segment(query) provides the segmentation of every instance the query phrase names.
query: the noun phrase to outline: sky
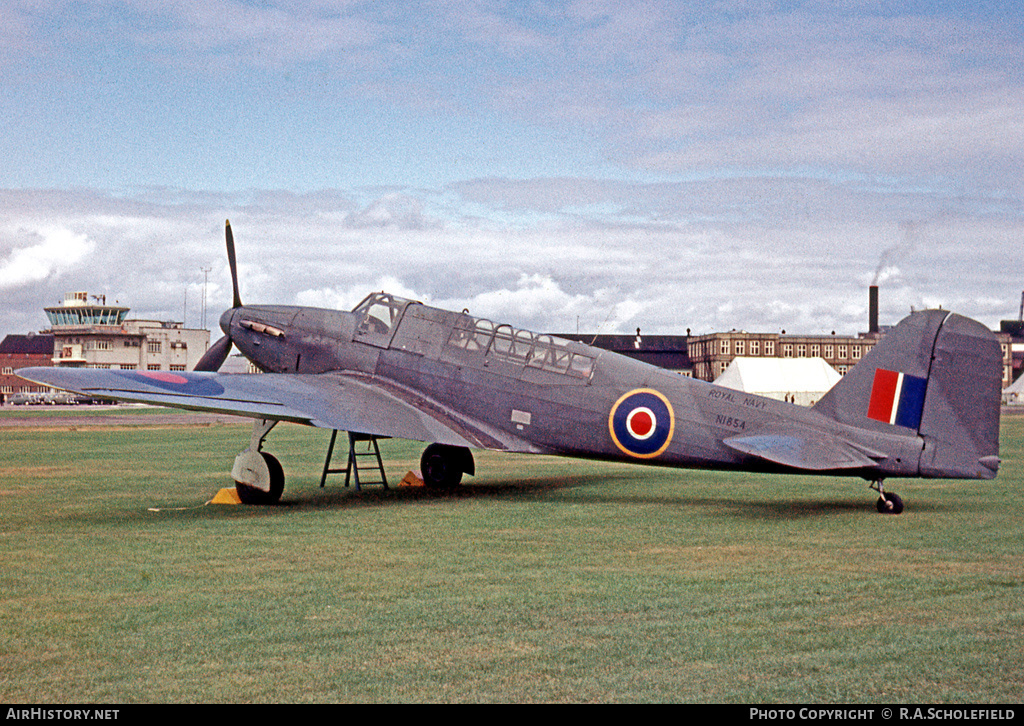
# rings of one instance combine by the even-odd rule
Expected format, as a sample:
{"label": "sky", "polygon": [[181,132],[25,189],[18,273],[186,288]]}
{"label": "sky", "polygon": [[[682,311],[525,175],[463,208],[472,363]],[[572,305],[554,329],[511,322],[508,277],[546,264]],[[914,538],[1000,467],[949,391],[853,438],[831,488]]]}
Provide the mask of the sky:
{"label": "sky", "polygon": [[724,1],[308,0],[4,0],[0,13],[0,335],[46,329],[43,308],[80,289],[132,308],[131,316],[213,328],[231,298],[222,227],[230,218],[237,243],[242,301],[347,308],[377,289],[543,332],[695,334],[725,330],[853,334],[867,329],[867,285],[880,284],[880,322],[893,325],[913,309],[942,306],[994,327],[1018,316],[1024,280],[1024,7],[1019,2]]}

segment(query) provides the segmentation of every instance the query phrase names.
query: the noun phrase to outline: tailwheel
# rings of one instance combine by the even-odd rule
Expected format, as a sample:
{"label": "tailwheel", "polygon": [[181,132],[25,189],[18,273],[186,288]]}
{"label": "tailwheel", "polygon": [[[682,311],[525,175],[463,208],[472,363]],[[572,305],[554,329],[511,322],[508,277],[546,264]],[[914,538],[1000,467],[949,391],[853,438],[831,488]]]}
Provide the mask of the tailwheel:
{"label": "tailwheel", "polygon": [[885,492],[882,479],[878,479],[870,484],[870,488],[875,489],[880,494],[876,504],[877,511],[882,514],[901,514],[905,508],[902,499],[896,494],[892,492]]}
{"label": "tailwheel", "polygon": [[421,457],[421,474],[425,485],[431,489],[440,490],[452,489],[460,484],[464,473],[474,474],[475,469],[472,455],[468,448],[434,443],[428,446],[424,451]]}
{"label": "tailwheel", "polygon": [[904,506],[902,500],[897,494],[890,492],[886,492],[881,494],[876,504],[878,512],[884,514],[899,514],[903,512]]}

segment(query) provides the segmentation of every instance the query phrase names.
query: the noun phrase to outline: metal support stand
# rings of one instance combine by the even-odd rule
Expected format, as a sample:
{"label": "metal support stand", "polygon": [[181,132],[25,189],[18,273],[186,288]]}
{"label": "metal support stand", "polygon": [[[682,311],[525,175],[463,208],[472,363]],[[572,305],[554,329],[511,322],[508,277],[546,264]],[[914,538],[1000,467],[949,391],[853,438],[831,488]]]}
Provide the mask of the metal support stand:
{"label": "metal support stand", "polygon": [[[377,441],[378,437],[370,435],[348,432],[349,444],[349,451],[345,469],[335,468],[330,468],[338,431],[333,429],[321,479],[320,486],[324,487],[327,475],[345,473],[345,486],[348,487],[351,480],[354,478],[356,489],[360,490],[362,484],[382,484],[387,490],[388,484]],[[379,474],[380,479],[371,481],[362,481],[360,477],[360,471],[372,471]],[[373,457],[376,463],[360,466],[359,458]],[[357,449],[356,442],[366,442],[366,447],[362,450]]]}

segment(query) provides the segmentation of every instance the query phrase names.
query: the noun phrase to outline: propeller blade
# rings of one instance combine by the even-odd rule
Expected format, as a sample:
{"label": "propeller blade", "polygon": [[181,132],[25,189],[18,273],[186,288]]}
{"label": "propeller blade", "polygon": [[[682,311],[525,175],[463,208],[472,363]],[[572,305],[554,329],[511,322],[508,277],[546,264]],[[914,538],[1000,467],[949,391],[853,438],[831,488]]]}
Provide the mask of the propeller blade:
{"label": "propeller blade", "polygon": [[[219,370],[226,360],[230,352],[232,345],[229,330],[224,330],[228,334],[221,338],[208,349],[192,370],[203,372],[214,372]],[[228,260],[232,281],[233,295],[232,310],[242,306],[239,291],[236,259],[233,235],[229,220],[225,221],[225,234]]]}
{"label": "propeller blade", "polygon": [[238,308],[242,306],[239,292],[234,240],[229,220],[226,220],[225,231],[228,260],[232,279],[233,291],[233,299],[232,308]]}
{"label": "propeller blade", "polygon": [[229,336],[225,335],[209,348],[194,367],[193,371],[200,371],[215,372],[223,365],[231,349],[232,342]]}

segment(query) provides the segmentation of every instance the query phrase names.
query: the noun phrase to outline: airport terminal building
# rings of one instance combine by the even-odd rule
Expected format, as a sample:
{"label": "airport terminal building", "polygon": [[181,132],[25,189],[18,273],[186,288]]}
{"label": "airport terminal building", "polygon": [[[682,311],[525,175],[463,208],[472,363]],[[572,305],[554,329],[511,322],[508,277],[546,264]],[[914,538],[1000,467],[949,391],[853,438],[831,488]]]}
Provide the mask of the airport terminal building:
{"label": "airport terminal building", "polygon": [[94,296],[95,303],[90,303],[87,292],[66,293],[63,305],[45,308],[51,327],[45,333],[53,336],[53,365],[69,367],[107,368],[126,370],[190,371],[209,347],[209,330],[186,329],[182,322],[126,319],[130,308],[115,305],[107,305],[103,296]]}

